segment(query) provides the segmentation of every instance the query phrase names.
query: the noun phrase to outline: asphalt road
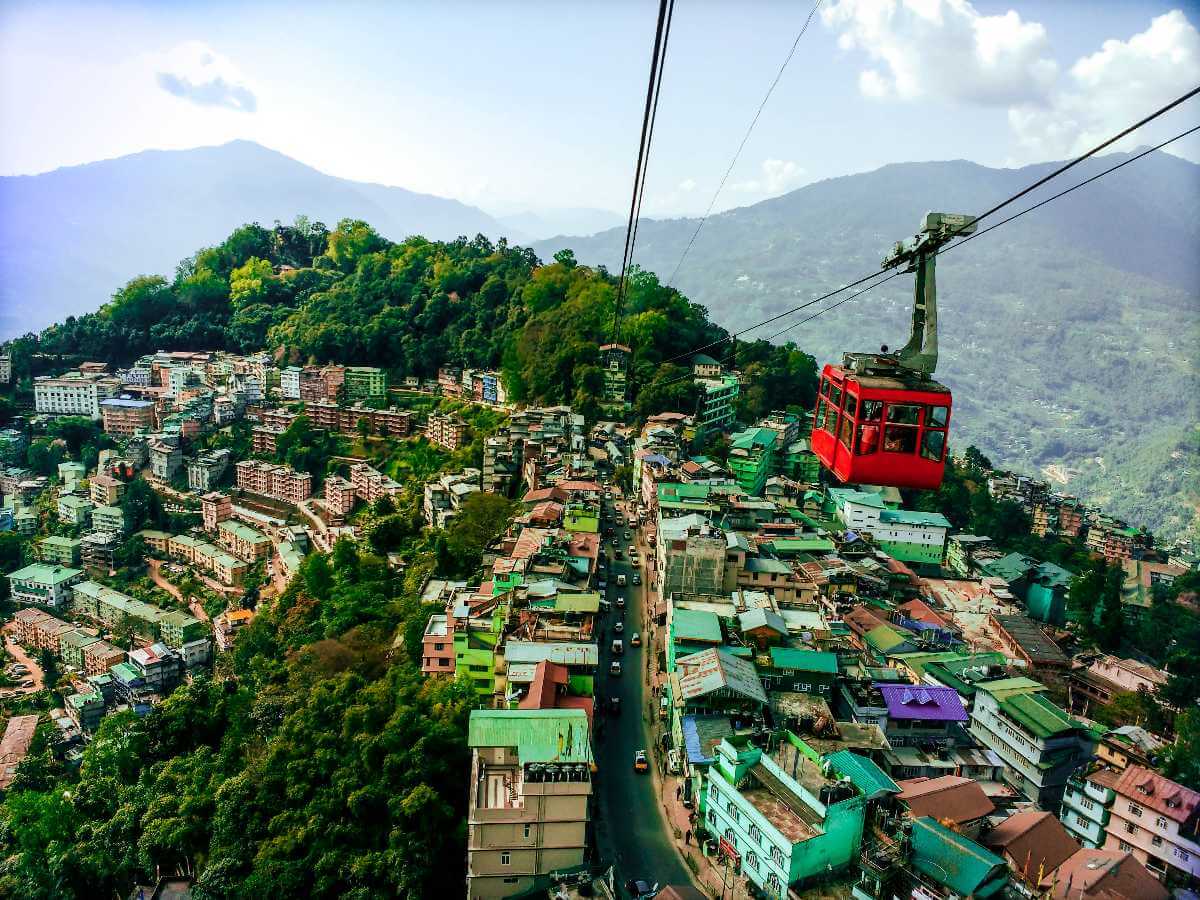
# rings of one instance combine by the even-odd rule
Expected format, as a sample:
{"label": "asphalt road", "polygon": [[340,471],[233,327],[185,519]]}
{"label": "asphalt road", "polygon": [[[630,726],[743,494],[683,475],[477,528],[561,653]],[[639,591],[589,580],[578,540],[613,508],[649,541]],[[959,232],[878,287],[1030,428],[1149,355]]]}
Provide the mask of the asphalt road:
{"label": "asphalt road", "polygon": [[[653,884],[692,884],[692,878],[680,859],[665,825],[651,775],[633,772],[634,753],[641,748],[650,751],[648,732],[643,710],[646,647],[630,647],[629,640],[634,632],[643,633],[643,586],[632,586],[632,570],[625,550],[635,541],[624,539],[626,527],[623,523],[617,531],[624,560],[612,560],[612,537],[606,540],[604,549],[609,555],[608,596],[614,607],[605,619],[597,697],[606,700],[612,696],[620,697],[621,713],[617,716],[600,712],[597,702],[597,716],[604,716],[602,733],[597,746],[598,770],[596,789],[598,799],[597,840],[601,861],[614,863],[620,884],[629,879],[641,879]],[[609,675],[614,622],[623,619],[625,652],[620,658],[623,674],[616,677]],[[627,600],[623,615],[616,605],[616,597],[623,594]],[[624,588],[616,587],[617,575],[624,573],[629,584]]]}

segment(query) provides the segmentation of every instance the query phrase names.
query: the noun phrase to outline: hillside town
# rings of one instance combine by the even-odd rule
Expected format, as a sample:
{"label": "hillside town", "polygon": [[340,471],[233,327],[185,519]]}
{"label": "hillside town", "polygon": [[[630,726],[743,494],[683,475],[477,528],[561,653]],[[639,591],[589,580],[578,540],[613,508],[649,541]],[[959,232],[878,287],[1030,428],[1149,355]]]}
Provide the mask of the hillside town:
{"label": "hillside town", "polygon": [[[1118,624],[1144,620],[1178,579],[1194,579],[1196,559],[1041,483],[968,458],[979,491],[1023,516],[1022,551],[1009,535],[970,534],[893,488],[830,482],[810,446],[812,413],[794,409],[739,423],[741,374],[702,354],[691,360],[697,406],[627,424],[627,346],[604,345],[604,419],[592,422],[571,408],[510,405],[499,373],[447,367],[425,382],[365,366],[277,366],[268,355],[159,351],[120,371],[94,362],[33,380],[33,408],[0,434],[0,530],[15,535],[23,557],[7,572],[1,792],[12,785],[41,728],[57,758],[74,765],[109,714],[146,714],[197,677],[231,677],[223,663],[242,631],[284,592],[310,554],[330,553],[340,541],[367,541],[375,515],[411,491],[425,530],[440,534],[471,517],[480,496],[503,498],[512,510],[472,571],[434,569],[419,580],[421,671],[427,679],[454,679],[473,692],[466,793],[468,897],[549,896],[582,889],[634,896],[803,897],[812,888],[868,900],[896,897],[1162,898],[1200,886],[1200,794],[1162,771],[1184,710],[1161,695],[1174,673],[1094,645],[1071,597],[1085,572],[1030,555],[1028,540],[1061,541],[1120,576]],[[419,450],[438,454],[436,470],[420,484],[390,462]],[[1117,725],[1106,711],[1126,697],[1148,698],[1157,716]],[[1173,592],[1170,602],[1197,611],[1195,591]]]}

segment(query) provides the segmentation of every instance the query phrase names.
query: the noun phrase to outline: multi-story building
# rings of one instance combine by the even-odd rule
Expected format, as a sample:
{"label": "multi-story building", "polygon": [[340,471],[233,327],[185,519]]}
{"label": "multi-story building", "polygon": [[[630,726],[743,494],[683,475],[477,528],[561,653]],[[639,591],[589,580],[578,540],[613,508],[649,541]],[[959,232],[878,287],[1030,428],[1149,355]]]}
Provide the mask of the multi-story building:
{"label": "multi-story building", "polygon": [[41,562],[63,566],[75,566],[79,564],[81,557],[81,540],[58,536],[52,536],[41,539],[38,543],[38,554]]}
{"label": "multi-story building", "polygon": [[602,345],[599,349],[599,359],[604,378],[604,382],[601,397],[601,406],[616,413],[624,412],[627,402],[627,380],[629,363],[631,356],[631,349],[624,345],[613,343]]}
{"label": "multi-story building", "polygon": [[467,426],[465,422],[456,416],[448,415],[430,414],[427,419],[425,433],[428,440],[432,443],[452,451],[456,450],[465,442]]}
{"label": "multi-story building", "polygon": [[972,736],[986,749],[993,751],[1005,764],[1004,779],[1044,810],[1056,812],[1061,804],[1065,787],[1072,772],[1092,757],[1096,743],[1094,735],[1083,723],[1076,720],[1043,696],[1040,690],[1031,688],[1012,692],[995,690],[986,682],[981,682],[975,695],[969,729]]}
{"label": "multi-story building", "polygon": [[105,675],[115,666],[123,662],[125,658],[125,651],[105,641],[101,640],[83,647],[83,666],[85,673],[89,676],[98,676]]}
{"label": "multi-story building", "polygon": [[70,600],[72,587],[84,578],[83,570],[54,564],[35,563],[16,570],[8,575],[11,600],[16,603],[26,603],[54,607],[61,607]]}
{"label": "multi-story building", "polygon": [[223,651],[228,650],[233,644],[239,631],[246,626],[253,620],[254,614],[251,610],[241,609],[228,610],[218,615],[213,622],[214,636],[218,648]]}
{"label": "multi-story building", "polygon": [[232,501],[229,495],[217,492],[211,492],[200,497],[203,527],[206,532],[215,532],[220,523],[231,518],[232,514]]}
{"label": "multi-story building", "polygon": [[12,359],[9,353],[4,353],[0,355],[0,384],[10,384],[12,381]]}
{"label": "multi-story building", "polygon": [[301,400],[301,380],[302,368],[294,366],[290,366],[280,370],[280,395],[286,400]]}
{"label": "multi-story building", "polygon": [[349,400],[374,399],[386,397],[387,392],[387,374],[383,369],[376,367],[354,366],[345,368],[343,385],[345,397]]}
{"label": "multi-story building", "polygon": [[80,538],[82,560],[84,567],[89,570],[107,573],[113,569],[115,552],[120,547],[121,535],[117,533],[105,531],[93,531],[85,534]]}
{"label": "multi-story building", "polygon": [[762,496],[768,477],[772,470],[777,438],[777,433],[774,429],[755,426],[732,436],[728,460],[728,466],[739,486],[744,492],[753,496]]}
{"label": "multi-story building", "polygon": [[159,631],[163,642],[168,646],[178,650],[197,641],[207,640],[208,634],[208,628],[206,624],[193,616],[176,610],[167,613],[159,622]]}
{"label": "multi-story building", "polygon": [[433,614],[428,622],[423,636],[422,649],[422,673],[426,675],[446,675],[454,678],[456,657],[449,615],[444,614]]}
{"label": "multi-story building", "polygon": [[232,452],[228,449],[204,450],[193,459],[188,461],[187,467],[189,488],[197,493],[211,491],[219,482],[229,465]]}
{"label": "multi-story building", "polygon": [[153,476],[161,481],[170,482],[183,465],[183,456],[180,438],[175,435],[161,435],[148,441],[149,459]]}
{"label": "multi-story building", "polygon": [[232,519],[228,519],[219,523],[217,530],[218,543],[240,559],[252,561],[269,557],[273,550],[272,541],[268,536],[249,526]]}
{"label": "multi-story building", "polygon": [[42,376],[34,379],[35,410],[39,413],[54,415],[66,415],[83,416],[95,419],[101,419],[101,401],[114,396],[121,386],[119,378],[88,376],[81,373],[70,373],[62,377]]}
{"label": "multi-story building", "polygon": [[102,426],[105,433],[116,436],[129,436],[142,431],[153,431],[156,426],[156,405],[153,401],[125,398],[110,398],[100,402]]}
{"label": "multi-story building", "polygon": [[702,517],[693,514],[679,519],[664,521],[660,524],[656,546],[661,577],[662,597],[669,597],[672,593],[722,595],[725,578],[725,561],[727,542],[724,534],[708,525]]}
{"label": "multi-story building", "polygon": [[294,505],[308,499],[312,494],[312,474],[305,472],[299,472],[287,465],[278,465],[252,460],[241,460],[236,465],[236,482],[239,489],[264,496],[275,498]]}
{"label": "multi-story building", "polygon": [[368,503],[373,503],[383,496],[394,496],[402,489],[398,482],[383,474],[366,464],[357,464],[351,467],[351,481],[356,497]]}
{"label": "multi-story building", "polygon": [[547,883],[549,873],[583,865],[587,850],[592,758],[587,714],[581,709],[473,710],[470,720],[468,742],[472,752],[468,807],[468,898],[512,897]]}
{"label": "multi-story building", "polygon": [[355,434],[364,420],[369,431],[382,436],[403,437],[410,433],[412,414],[408,411],[392,407],[376,409],[357,403],[353,405],[344,405],[326,400],[306,402],[304,413],[314,427],[347,434]]}
{"label": "multi-story building", "polygon": [[1059,817],[1069,833],[1085,847],[1098,848],[1103,846],[1107,838],[1112,806],[1116,796],[1114,788],[1120,772],[1110,767],[1093,764],[1071,773],[1065,786]]}
{"label": "multi-story building", "polygon": [[119,506],[96,506],[92,512],[92,522],[94,530],[123,534],[126,527],[125,511]]}
{"label": "multi-story building", "polygon": [[125,483],[109,474],[103,472],[99,472],[89,480],[89,491],[92,501],[99,505],[115,505],[123,495],[125,488]]}
{"label": "multi-story building", "polygon": [[736,419],[736,403],[740,390],[739,380],[730,374],[715,378],[701,378],[696,381],[700,389],[695,419],[697,428],[704,431],[718,431],[727,429]]}
{"label": "multi-story building", "polygon": [[457,516],[458,512],[467,496],[480,490],[480,469],[467,469],[460,473],[447,474],[434,481],[425,483],[423,493],[423,509],[426,521],[431,527],[444,529]]}
{"label": "multi-story building", "polygon": [[93,511],[96,507],[92,500],[72,494],[64,494],[59,497],[57,507],[58,518],[61,523],[71,526],[83,526],[88,524],[92,517]]}
{"label": "multi-story building", "polygon": [[790,765],[783,766],[764,751],[742,739],[724,739],[715,749],[716,760],[706,775],[703,803],[705,831],[718,841],[718,856],[741,866],[741,874],[769,897],[786,897],[793,888],[848,867],[858,857],[865,820],[866,798],[852,783],[825,776],[820,766],[789,743]]}
{"label": "multi-story building", "polygon": [[354,485],[349,481],[339,476],[327,476],[324,486],[324,494],[325,504],[331,515],[337,518],[343,518],[351,513],[354,506],[356,497]]}
{"label": "multi-story building", "polygon": [[945,555],[946,538],[952,525],[941,513],[919,512],[890,508],[881,495],[847,488],[831,488],[828,494],[835,507],[837,516],[848,529],[867,534],[890,556],[900,561],[941,565]]}

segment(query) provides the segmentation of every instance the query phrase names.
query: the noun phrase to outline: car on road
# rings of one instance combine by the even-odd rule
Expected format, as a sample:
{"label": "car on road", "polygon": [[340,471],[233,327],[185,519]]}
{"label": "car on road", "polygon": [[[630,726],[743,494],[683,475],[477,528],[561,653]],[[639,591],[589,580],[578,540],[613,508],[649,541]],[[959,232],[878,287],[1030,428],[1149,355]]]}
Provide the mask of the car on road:
{"label": "car on road", "polygon": [[33,687],[35,683],[31,680],[27,679],[20,683],[20,687],[28,689]]}
{"label": "car on road", "polygon": [[636,647],[641,646],[641,642],[640,633],[634,632],[631,637],[630,642],[630,646]]}
{"label": "car on road", "polygon": [[640,573],[634,572],[632,576],[634,586],[635,585],[641,585],[641,578]]}
{"label": "car on road", "polygon": [[635,772],[644,773],[649,773],[649,766],[645,750],[639,750],[635,752],[633,767]]}
{"label": "car on road", "polygon": [[636,558],[637,550],[636,546],[631,545],[626,549],[632,560],[635,556]]}
{"label": "car on road", "polygon": [[623,655],[624,650],[623,641],[619,639],[612,640],[611,649],[611,653],[615,656]]}
{"label": "car on road", "polygon": [[628,530],[626,530],[625,535],[625,539],[627,540],[631,540],[632,538],[632,532]]}
{"label": "car on road", "polygon": [[615,660],[610,663],[610,675],[615,676],[620,676],[622,673],[622,669],[620,661]]}
{"label": "car on road", "polygon": [[672,749],[668,751],[667,764],[668,773],[675,775],[680,774],[680,760],[678,750]]}
{"label": "car on road", "polygon": [[615,716],[620,714],[621,706],[620,698],[615,696],[610,698],[609,705],[610,713]]}
{"label": "car on road", "polygon": [[614,549],[613,554],[614,558],[618,560],[623,558],[623,551],[618,547]]}
{"label": "car on road", "polygon": [[616,599],[616,603],[618,607],[623,609],[625,606],[625,600],[624,596],[618,596]]}
{"label": "car on road", "polygon": [[622,621],[617,621],[614,625],[614,632],[618,634],[623,633],[624,629],[624,625]]}
{"label": "car on road", "polygon": [[626,574],[622,573],[617,575],[617,585],[620,587],[625,587],[627,582]]}

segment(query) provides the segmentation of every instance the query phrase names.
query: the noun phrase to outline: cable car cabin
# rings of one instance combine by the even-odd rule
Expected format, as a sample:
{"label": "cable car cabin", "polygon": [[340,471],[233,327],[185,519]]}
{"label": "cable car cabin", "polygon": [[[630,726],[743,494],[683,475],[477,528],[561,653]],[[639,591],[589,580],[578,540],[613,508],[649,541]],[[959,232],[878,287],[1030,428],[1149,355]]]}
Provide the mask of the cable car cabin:
{"label": "cable car cabin", "polygon": [[826,365],[821,376],[811,442],[812,449],[824,466],[843,482],[935,490],[942,482],[952,399],[950,389],[928,378],[907,378],[902,374],[867,374],[849,371],[844,366]]}

